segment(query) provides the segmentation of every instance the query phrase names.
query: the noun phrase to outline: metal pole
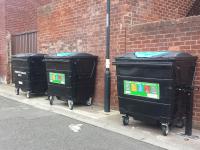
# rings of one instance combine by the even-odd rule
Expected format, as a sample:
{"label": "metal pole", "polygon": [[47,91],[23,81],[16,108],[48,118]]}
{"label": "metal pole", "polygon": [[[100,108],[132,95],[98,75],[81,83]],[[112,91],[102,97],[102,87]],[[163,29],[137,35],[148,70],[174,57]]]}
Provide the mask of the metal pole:
{"label": "metal pole", "polygon": [[192,120],[193,116],[192,118],[193,114],[193,89],[191,89],[191,92],[188,92],[187,95],[188,96],[187,101],[188,101],[186,107],[187,107],[186,110],[186,120],[185,131],[185,135],[191,136],[192,134]]}
{"label": "metal pole", "polygon": [[104,91],[105,89],[104,94],[104,111],[106,112],[110,112],[110,0],[107,0],[107,8],[106,23],[106,60],[105,64],[106,62],[105,78],[105,86]]}
{"label": "metal pole", "polygon": [[[194,90],[199,91],[199,88],[194,86],[193,87],[195,76],[193,76],[193,80],[192,84],[193,83],[191,87],[189,89],[186,94],[187,94],[187,98],[186,109],[186,116],[185,131],[185,135],[192,136],[192,125],[193,115],[193,111],[194,95]],[[195,66],[194,75],[196,74],[196,68]],[[195,65],[196,67],[196,64]]]}

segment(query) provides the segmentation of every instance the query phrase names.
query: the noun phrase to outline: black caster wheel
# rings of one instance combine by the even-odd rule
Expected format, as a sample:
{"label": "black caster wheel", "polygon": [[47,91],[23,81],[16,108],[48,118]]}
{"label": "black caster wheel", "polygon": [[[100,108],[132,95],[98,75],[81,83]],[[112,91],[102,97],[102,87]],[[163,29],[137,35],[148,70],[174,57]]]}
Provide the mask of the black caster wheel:
{"label": "black caster wheel", "polygon": [[123,125],[126,126],[129,124],[129,116],[124,116],[122,117],[123,121]]}
{"label": "black caster wheel", "polygon": [[51,106],[52,104],[53,106],[54,96],[49,96],[49,100]]}
{"label": "black caster wheel", "polygon": [[72,100],[68,100],[68,106],[70,110],[73,110],[73,106],[74,104]]}
{"label": "black caster wheel", "polygon": [[177,123],[176,121],[175,127],[179,128],[183,128],[185,125],[185,119],[179,119],[178,121],[177,119]]}
{"label": "black caster wheel", "polygon": [[26,94],[26,96],[28,99],[31,98],[31,92],[29,90]]}
{"label": "black caster wheel", "polygon": [[166,136],[169,134],[169,125],[167,124],[162,124],[161,126],[161,130],[163,135]]}
{"label": "black caster wheel", "polygon": [[90,97],[86,102],[87,107],[88,106],[91,106],[92,104],[92,97]]}
{"label": "black caster wheel", "polygon": [[57,96],[56,95],[57,100],[61,100],[61,97]]}
{"label": "black caster wheel", "polygon": [[15,88],[15,94],[18,95],[19,95],[19,88]]}

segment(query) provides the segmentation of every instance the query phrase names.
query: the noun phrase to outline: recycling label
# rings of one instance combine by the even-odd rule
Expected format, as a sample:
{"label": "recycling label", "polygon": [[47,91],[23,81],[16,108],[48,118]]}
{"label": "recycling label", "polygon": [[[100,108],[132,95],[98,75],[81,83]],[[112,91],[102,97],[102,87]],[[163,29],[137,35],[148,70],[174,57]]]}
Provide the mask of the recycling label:
{"label": "recycling label", "polygon": [[142,82],[132,81],[124,80],[124,93],[125,95],[129,95],[143,97],[155,99],[160,99],[160,85],[158,83],[154,83]]}
{"label": "recycling label", "polygon": [[49,79],[50,83],[59,84],[65,85],[65,74],[60,73],[56,73],[50,72],[49,75]]}

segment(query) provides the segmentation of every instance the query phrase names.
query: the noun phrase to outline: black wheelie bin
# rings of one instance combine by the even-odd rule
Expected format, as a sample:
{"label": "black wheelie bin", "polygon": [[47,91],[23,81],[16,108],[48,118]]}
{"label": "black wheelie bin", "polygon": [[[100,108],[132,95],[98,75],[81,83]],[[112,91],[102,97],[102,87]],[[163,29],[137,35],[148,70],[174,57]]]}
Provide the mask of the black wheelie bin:
{"label": "black wheelie bin", "polygon": [[45,93],[47,89],[46,69],[46,68],[44,60],[44,54],[37,54],[30,53],[26,54],[19,54],[12,56],[12,70],[13,82],[15,83],[16,91],[15,91],[17,95],[19,95],[19,91],[20,89],[25,92],[27,93],[27,98],[30,98],[32,94],[40,94],[38,95],[45,94]]}
{"label": "black wheelie bin", "polygon": [[92,104],[92,100],[94,93],[95,83],[96,69],[97,61],[97,57],[87,53],[69,52],[62,52],[64,53],[59,53],[47,56],[45,56],[46,67],[47,71],[48,89],[48,94],[51,106],[52,105],[55,98],[56,97],[61,100],[67,101],[69,107],[72,111],[74,103],[75,104],[83,104],[88,105],[88,106]]}
{"label": "black wheelie bin", "polygon": [[146,122],[153,123],[153,122],[161,124],[161,127],[163,135],[167,135],[169,131],[169,125],[176,123],[177,126],[182,127],[184,126],[184,119],[186,115],[187,111],[187,105],[190,100],[189,96],[188,91],[192,90],[192,85],[195,69],[197,57],[195,57],[189,54],[181,52],[167,51],[161,51],[157,52],[136,52],[128,53],[122,56],[116,58],[114,64],[116,65],[118,93],[119,105],[120,113],[125,115],[121,118],[123,118],[123,124],[128,126],[129,120],[129,116],[133,117],[134,119]]}

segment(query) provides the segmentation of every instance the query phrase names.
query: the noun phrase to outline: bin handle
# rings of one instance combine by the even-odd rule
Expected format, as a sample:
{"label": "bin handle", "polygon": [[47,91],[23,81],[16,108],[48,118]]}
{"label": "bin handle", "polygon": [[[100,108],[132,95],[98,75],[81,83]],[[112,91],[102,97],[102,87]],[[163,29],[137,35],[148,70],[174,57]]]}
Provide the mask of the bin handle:
{"label": "bin handle", "polygon": [[20,61],[28,61],[26,59],[18,58],[13,58],[15,59],[11,59],[11,61],[19,60]]}
{"label": "bin handle", "polygon": [[96,64],[96,62],[93,63],[93,68],[91,74],[90,73],[90,78],[92,78],[92,76],[93,76]]}
{"label": "bin handle", "polygon": [[53,61],[56,62],[70,62],[70,60],[65,60],[63,61],[63,58],[62,60],[56,59],[44,59],[43,61],[49,62]]}
{"label": "bin handle", "polygon": [[[114,65],[145,65],[149,66],[153,64],[150,63],[144,63],[130,62],[122,62],[118,63],[116,62],[111,63]],[[161,64],[153,63],[154,66],[172,66],[172,64]]]}

